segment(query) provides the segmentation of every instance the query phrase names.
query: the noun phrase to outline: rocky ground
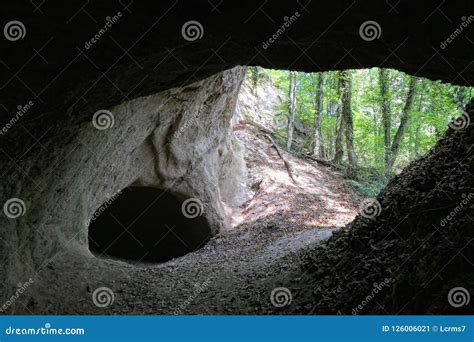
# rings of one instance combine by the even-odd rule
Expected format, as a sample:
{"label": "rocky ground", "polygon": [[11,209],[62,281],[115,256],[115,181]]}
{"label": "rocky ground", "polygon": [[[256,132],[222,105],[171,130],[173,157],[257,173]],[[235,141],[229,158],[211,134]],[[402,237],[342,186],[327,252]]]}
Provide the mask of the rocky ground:
{"label": "rocky ground", "polygon": [[[328,239],[338,228],[350,222],[356,214],[360,198],[345,181],[343,176],[324,166],[315,165],[282,151],[283,156],[292,167],[295,183],[291,179],[284,163],[269,140],[256,128],[249,124],[240,124],[234,129],[238,138],[247,147],[246,158],[249,176],[247,184],[249,199],[234,213],[233,228],[214,237],[200,250],[161,264],[131,264],[118,260],[105,261],[123,272],[123,276],[115,276],[112,284],[99,283],[91,279],[78,309],[51,306],[46,310],[56,313],[85,312],[89,313],[152,314],[261,313],[275,309],[271,299],[271,292],[279,286],[279,276],[297,270],[305,254]],[[106,308],[97,308],[91,301],[92,292],[101,285],[109,287],[114,293],[114,302]]]}
{"label": "rocky ground", "polygon": [[[247,198],[239,208],[233,208],[233,227],[215,236],[200,250],[162,264],[131,264],[124,261],[98,258],[85,254],[83,258],[65,257],[68,262],[40,265],[43,270],[35,281],[35,296],[20,298],[12,313],[68,314],[350,314],[472,314],[468,297],[473,287],[472,269],[474,258],[472,229],[473,169],[473,124],[474,102],[466,110],[471,123],[461,130],[449,129],[446,134],[428,154],[412,163],[391,181],[376,199],[374,211],[356,216],[362,199],[347,185],[342,175],[324,166],[313,164],[276,149],[268,135],[256,124],[242,118],[234,127],[234,133],[245,146],[248,171],[245,194]],[[453,305],[453,299],[460,300],[464,292],[466,305]],[[461,288],[463,292],[455,297],[449,295],[452,291]]]}
{"label": "rocky ground", "polygon": [[[451,131],[426,156],[415,162],[393,179],[377,198],[381,210],[372,219],[358,215],[355,220],[341,229],[334,231],[336,224],[349,223],[356,210],[357,197],[344,184],[343,178],[323,167],[310,165],[283,153],[294,169],[296,184],[291,181],[282,161],[264,138],[255,138],[254,144],[261,145],[260,152],[247,154],[250,171],[262,168],[253,174],[263,178],[259,187],[255,186],[255,178],[250,177],[249,183],[255,194],[242,210],[243,222],[233,230],[216,236],[201,250],[164,264],[137,268],[124,264],[124,279],[114,283],[115,302],[105,310],[92,306],[89,297],[84,297],[86,312],[205,314],[219,313],[326,314],[381,314],[472,313],[470,306],[455,307],[450,302],[449,292],[457,288],[472,289],[472,204],[469,200],[474,192],[472,174],[472,135],[470,130]],[[299,186],[312,181],[314,186],[303,200]],[[441,225],[442,220],[454,212],[458,219],[455,223]],[[315,208],[312,215],[298,216],[302,206]],[[332,221],[326,210],[342,213],[341,221]],[[237,134],[243,139],[253,134],[245,127]],[[267,170],[257,159],[269,156],[270,163]],[[308,170],[314,170],[314,179],[307,179]],[[282,194],[285,200],[276,200]]]}

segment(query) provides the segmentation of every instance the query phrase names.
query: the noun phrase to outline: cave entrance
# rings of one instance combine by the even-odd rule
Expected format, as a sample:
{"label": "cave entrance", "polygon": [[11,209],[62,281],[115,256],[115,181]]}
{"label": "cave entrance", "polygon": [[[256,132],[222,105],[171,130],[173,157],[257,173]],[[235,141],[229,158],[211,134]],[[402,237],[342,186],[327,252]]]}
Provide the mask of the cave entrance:
{"label": "cave entrance", "polygon": [[474,93],[473,88],[432,81],[391,69],[358,69],[309,73],[296,71],[267,69],[257,66],[249,66],[239,92],[233,129],[237,138],[244,146],[248,178],[246,195],[248,199],[242,205],[242,210],[232,217],[235,226],[251,226],[265,218],[267,225],[284,226],[290,231],[304,227],[310,229],[337,229],[350,223],[359,214],[373,220],[383,208],[377,198],[381,190],[410,163],[424,155],[432,148],[448,129],[461,131],[469,126],[469,118],[464,109]]}
{"label": "cave entrance", "polygon": [[90,251],[97,255],[113,257],[129,260],[147,262],[163,262],[181,256],[199,249],[209,240],[212,230],[204,216],[194,215],[188,215],[182,210],[183,204],[188,203],[187,199],[160,189],[147,187],[127,187],[119,194],[111,198],[97,210],[90,221],[88,238]]}
{"label": "cave entrance", "polygon": [[469,121],[465,108],[474,95],[474,88],[433,81],[392,69],[378,68],[315,72],[307,72],[267,69],[257,66],[249,66],[240,93],[236,121],[249,122],[270,134],[281,149],[298,156],[313,160],[321,165],[329,165],[343,172],[350,180],[356,189],[366,196],[375,197],[391,178],[399,173],[414,160],[426,154],[449,129],[461,131],[467,128]]}

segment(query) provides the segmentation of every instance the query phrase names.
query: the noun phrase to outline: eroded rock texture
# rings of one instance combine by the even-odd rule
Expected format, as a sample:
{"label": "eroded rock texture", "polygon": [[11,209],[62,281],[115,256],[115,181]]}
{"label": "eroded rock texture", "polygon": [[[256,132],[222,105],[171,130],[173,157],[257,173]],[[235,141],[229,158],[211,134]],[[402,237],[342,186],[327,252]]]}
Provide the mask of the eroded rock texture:
{"label": "eroded rock texture", "polygon": [[[244,75],[244,68],[237,67],[182,88],[176,88],[150,96],[143,97],[112,107],[109,112],[103,111],[92,121],[79,121],[69,117],[67,132],[61,128],[48,128],[48,135],[42,141],[43,153],[28,153],[22,161],[21,170],[14,167],[3,174],[3,196],[24,201],[23,215],[16,218],[1,217],[2,272],[5,276],[3,295],[7,296],[14,292],[14,286],[30,277],[37,280],[41,272],[52,264],[67,265],[72,258],[84,264],[92,256],[88,250],[87,233],[89,221],[97,209],[126,187],[131,185],[152,187],[167,190],[183,199],[191,199],[194,203],[194,209],[190,209],[189,216],[202,214],[210,228],[210,236],[227,227],[227,218],[223,208],[224,202],[233,203],[233,194],[228,191],[221,195],[220,185],[222,176],[229,180],[240,177],[241,155],[233,153],[230,123],[233,114],[238,91]],[[36,288],[51,286],[48,280],[39,277],[45,282]],[[34,130],[30,125],[24,125],[25,131]],[[9,212],[14,216],[14,206],[10,207]],[[58,283],[53,286],[59,289],[62,284]]]}
{"label": "eroded rock texture", "polygon": [[[87,249],[87,221],[100,204],[128,185],[173,186],[178,194],[201,197],[209,221],[216,230],[225,225],[219,196],[232,194],[231,189],[222,187],[225,170],[242,169],[230,156],[235,149],[225,132],[241,75],[239,70],[220,72],[238,65],[260,65],[266,67],[313,71],[380,66],[396,68],[411,74],[466,85],[474,84],[474,64],[472,60],[472,24],[445,47],[440,47],[472,12],[472,1],[311,1],[227,1],[222,3],[203,1],[111,2],[97,4],[72,1],[65,7],[53,3],[11,2],[2,5],[5,21],[21,19],[26,29],[25,37],[17,41],[0,38],[1,152],[0,156],[2,204],[13,197],[25,201],[25,215],[15,219],[0,217],[1,298],[9,298],[19,282],[36,279],[26,296],[22,296],[8,312],[29,312],[78,312],[77,306],[91,306],[90,291],[108,279],[112,288],[116,279],[130,279],[133,275],[131,268],[93,258]],[[372,273],[393,275],[397,282],[379,300],[391,313],[421,311],[423,307],[444,308],[447,289],[458,283],[472,291],[472,280],[465,265],[472,267],[472,211],[466,210],[455,217],[438,233],[432,225],[458,205],[462,194],[472,192],[472,160],[473,132],[472,125],[463,131],[452,132],[426,157],[414,163],[400,176],[393,180],[381,197],[382,211],[376,221],[358,220],[325,247],[314,251],[314,257],[291,279],[302,282],[294,294],[294,305],[305,312],[325,311],[327,305],[340,307],[344,301],[354,306],[380,277],[371,277]],[[113,128],[101,131],[92,127],[93,114],[102,109],[110,109],[116,119]],[[193,41],[186,40],[180,30],[189,20],[198,20],[203,28],[202,37]],[[380,37],[369,41],[362,38],[359,32],[362,23],[375,20],[381,27]],[[267,47],[263,47],[296,11],[300,16]],[[121,17],[91,45],[90,41],[118,11]],[[422,301],[405,304],[408,294],[417,291],[425,294]],[[368,262],[373,249],[382,266]],[[227,301],[225,296],[214,311],[221,312]],[[18,107],[22,105],[22,115],[12,122]],[[129,289],[134,298],[140,297],[140,289]],[[253,303],[246,292],[240,303]],[[442,274],[432,274],[431,267],[442,270]],[[183,130],[188,118],[195,123]],[[53,309],[63,304],[63,311]]]}
{"label": "eroded rock texture", "polygon": [[[287,68],[307,71],[336,70],[379,66],[395,68],[416,75],[464,85],[472,84],[474,69],[469,52],[472,48],[472,26],[468,27],[442,49],[442,45],[472,13],[472,4],[469,0],[413,2],[409,0],[393,1],[302,1],[298,2],[254,0],[216,2],[201,0],[191,2],[167,0],[142,5],[135,2],[108,2],[97,5],[74,0],[65,8],[46,1],[37,8],[30,2],[14,2],[4,4],[5,20],[23,20],[26,30],[25,38],[14,42],[0,40],[2,65],[0,69],[2,84],[0,91],[5,116],[30,100],[34,100],[37,113],[70,111],[76,115],[80,112],[90,113],[140,96],[154,94],[162,90],[185,85],[236,65],[259,65],[269,68]],[[364,40],[359,33],[362,23],[375,20],[381,28]],[[203,29],[185,39],[182,33],[183,24],[193,20],[199,22]]]}
{"label": "eroded rock texture", "polygon": [[474,185],[474,153],[474,100],[465,111],[464,122],[471,124],[460,130],[449,129],[447,133],[427,155],[412,163],[401,173],[393,178],[377,198],[378,204],[368,207],[365,217],[361,214],[349,225],[337,233],[321,248],[317,248],[310,254],[297,272],[285,278],[285,283],[291,288],[295,288],[295,311],[310,313],[376,314],[453,313],[472,313],[472,307],[453,307],[448,300],[448,292],[457,287],[463,287],[472,293],[474,281],[473,272],[474,250],[473,239]]}

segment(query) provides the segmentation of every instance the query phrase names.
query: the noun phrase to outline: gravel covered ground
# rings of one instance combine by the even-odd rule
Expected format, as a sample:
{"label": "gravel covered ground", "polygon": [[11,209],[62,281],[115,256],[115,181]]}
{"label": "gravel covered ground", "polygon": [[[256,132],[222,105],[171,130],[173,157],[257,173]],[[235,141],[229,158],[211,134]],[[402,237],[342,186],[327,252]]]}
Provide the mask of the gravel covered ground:
{"label": "gravel covered ground", "polygon": [[213,238],[201,250],[159,265],[142,265],[137,269],[132,269],[131,283],[116,284],[118,288],[114,304],[110,309],[118,313],[162,313],[187,314],[264,312],[275,308],[271,300],[272,290],[280,285],[276,279],[282,274],[297,268],[303,254],[331,236],[335,229],[350,222],[356,214],[358,197],[346,183],[342,176],[323,166],[318,166],[285,153],[284,156],[292,166],[296,184],[292,182],[282,160],[267,139],[258,133],[258,129],[242,124],[236,133],[247,149],[246,161],[249,170],[248,193],[250,198],[241,208],[234,211],[234,228]]}
{"label": "gravel covered ground", "polygon": [[[346,183],[342,176],[323,166],[318,166],[284,153],[284,157],[292,166],[296,183],[291,180],[282,160],[266,137],[258,135],[258,129],[245,125],[240,127],[236,133],[238,137],[247,147],[246,161],[249,169],[248,190],[249,200],[240,208],[234,209],[234,228],[213,238],[200,250],[162,264],[140,264],[134,266],[120,260],[99,260],[107,273],[107,264],[114,264],[113,270],[122,269],[123,275],[112,275],[113,283],[105,284],[91,279],[78,312],[133,314],[154,314],[263,313],[275,309],[271,299],[278,300],[271,292],[281,285],[277,279],[282,275],[296,269],[301,262],[301,256],[330,237],[335,229],[350,222],[356,214],[358,197]],[[107,286],[114,291],[114,303],[106,308],[93,307],[90,299],[93,291],[100,286]],[[58,308],[51,308],[54,312],[58,313]]]}
{"label": "gravel covered ground", "polygon": [[[77,270],[77,274],[62,271],[49,264],[41,275],[49,279],[43,284],[69,284],[68,288],[38,287],[45,298],[66,293],[59,308],[49,304],[29,301],[25,313],[158,314],[263,314],[271,313],[292,314],[425,314],[434,313],[471,314],[471,306],[453,307],[448,296],[451,290],[461,287],[468,291],[473,289],[473,266],[472,202],[466,201],[474,196],[472,168],[474,162],[472,124],[467,129],[458,131],[450,130],[427,155],[411,164],[399,175],[393,178],[376,200],[380,206],[376,216],[369,218],[359,215],[351,221],[356,212],[358,198],[345,183],[343,178],[325,167],[312,165],[283,154],[294,168],[296,183],[291,182],[282,161],[265,138],[253,140],[260,147],[246,155],[250,170],[249,186],[251,199],[236,213],[244,218],[236,227],[211,239],[202,249],[166,263],[151,265],[131,265],[122,261],[91,258],[88,267],[102,272],[87,272],[82,260],[72,261],[67,268]],[[113,293],[104,299],[106,306],[94,305],[94,292],[103,287],[109,288]],[[240,139],[250,138],[253,133],[247,127],[238,132]],[[454,212],[457,219],[445,225],[439,224]],[[258,159],[270,159],[269,170]],[[54,277],[72,277],[57,282]],[[473,103],[467,111],[472,117]],[[308,178],[313,171],[315,178]]]}

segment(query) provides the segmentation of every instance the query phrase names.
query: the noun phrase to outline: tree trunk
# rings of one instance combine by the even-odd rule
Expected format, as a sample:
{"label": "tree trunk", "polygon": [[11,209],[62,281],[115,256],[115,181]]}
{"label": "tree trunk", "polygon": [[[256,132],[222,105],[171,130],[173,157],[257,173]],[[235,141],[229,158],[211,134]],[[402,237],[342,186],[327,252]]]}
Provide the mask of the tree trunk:
{"label": "tree trunk", "polygon": [[[411,159],[415,159],[419,157],[419,142],[420,144],[419,138],[419,134],[421,127],[421,126],[420,122],[418,122],[416,127],[415,134],[414,153]],[[423,99],[425,91],[426,85],[425,87],[426,84],[422,79],[421,82],[420,96],[419,99],[418,112],[420,113],[422,112],[423,104]]]}
{"label": "tree trunk", "polygon": [[294,123],[296,111],[296,87],[297,75],[295,71],[290,71],[290,78],[289,83],[290,81],[289,94],[289,114],[288,127],[287,146],[287,150],[290,152],[293,139]]}
{"label": "tree trunk", "polygon": [[[344,117],[342,114],[342,106],[338,106],[336,122],[335,153],[333,161],[334,164],[338,165],[341,163],[343,155],[343,144],[342,146],[343,141],[344,125],[345,127]],[[341,93],[341,84],[339,83],[338,92],[339,90],[339,97]],[[341,97],[340,96],[340,101],[342,101]],[[340,78],[340,74],[339,72],[339,76]]]}
{"label": "tree trunk", "polygon": [[321,129],[322,114],[323,102],[323,89],[324,75],[322,72],[317,74],[316,87],[315,97],[314,99],[315,121],[314,141],[313,148],[313,155],[319,158],[323,157],[322,130]]}
{"label": "tree trunk", "polygon": [[353,122],[351,106],[352,84],[351,75],[350,71],[346,70],[341,72],[340,76],[341,94],[341,105],[342,103],[341,115],[343,119],[347,153],[349,164],[349,175],[354,175],[357,167],[357,163],[354,145]]}
{"label": "tree trunk", "polygon": [[383,125],[384,133],[384,147],[385,157],[384,155],[385,173],[388,177],[390,173],[391,153],[391,107],[390,103],[391,101],[389,91],[389,71],[386,69],[379,69],[379,81],[381,100],[381,108]]}
{"label": "tree trunk", "polygon": [[417,77],[410,77],[410,80],[408,92],[406,100],[401,117],[399,126],[396,133],[391,146],[390,158],[390,167],[389,171],[391,172],[394,164],[398,155],[400,144],[402,142],[405,132],[408,121],[413,107],[415,94],[418,81]]}
{"label": "tree trunk", "polygon": [[334,154],[334,137],[333,135],[334,131],[330,125],[329,126],[330,120],[330,118],[336,115],[336,110],[335,110],[337,103],[336,104],[332,101],[331,100],[329,107],[329,109],[326,114],[328,123],[329,130],[327,130],[326,148],[325,155],[325,159],[330,160],[333,158]]}

